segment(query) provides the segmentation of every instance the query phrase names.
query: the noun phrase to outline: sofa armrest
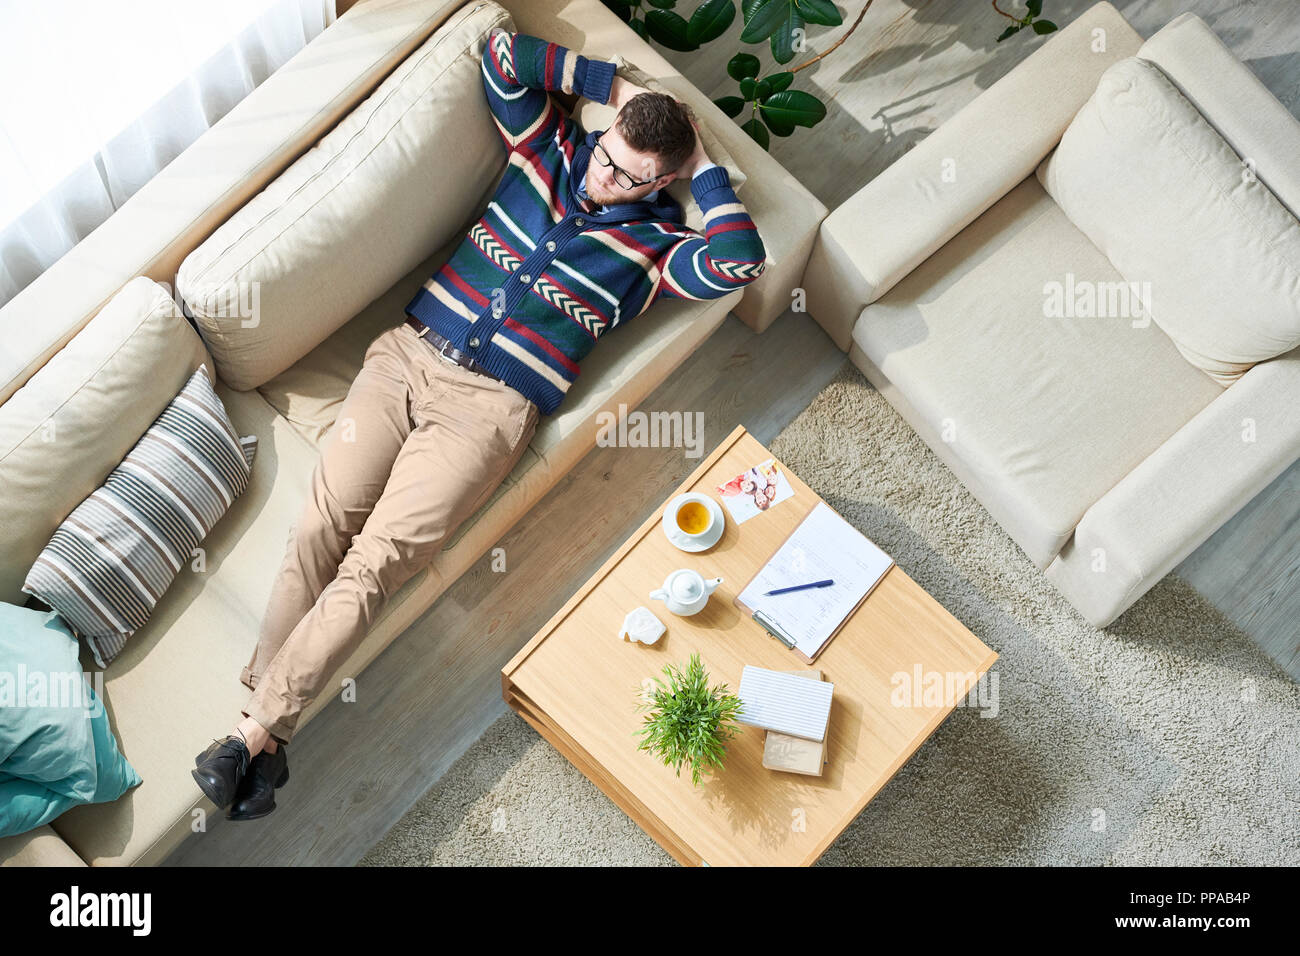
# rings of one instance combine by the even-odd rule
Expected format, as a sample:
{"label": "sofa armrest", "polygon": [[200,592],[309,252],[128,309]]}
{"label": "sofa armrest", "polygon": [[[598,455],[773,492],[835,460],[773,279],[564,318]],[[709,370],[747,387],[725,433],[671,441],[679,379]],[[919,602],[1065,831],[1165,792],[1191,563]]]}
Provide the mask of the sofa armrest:
{"label": "sofa armrest", "polygon": [[849,349],[852,329],[863,310],[1029,175],[1058,142],[1075,115],[1093,93],[1101,75],[1111,64],[1135,54],[1143,40],[1109,2],[1090,8],[832,212],[822,224],[803,282],[810,311],[841,349]]}
{"label": "sofa armrest", "polygon": [[762,332],[792,305],[792,291],[799,285],[827,208],[702,92],[598,0],[498,0],[510,12],[518,31],[543,37],[592,57],[612,59],[618,53],[664,86],[672,95],[686,103],[719,139],[748,179],[738,197],[759,231],[767,257],[763,275],[743,288],[743,297],[731,311],[755,331]]}
{"label": "sofa armrest", "polygon": [[1193,418],[1085,512],[1071,541],[1045,573],[1092,623],[1103,627],[1126,609],[1300,457],[1300,353],[1300,349],[1256,365]]}

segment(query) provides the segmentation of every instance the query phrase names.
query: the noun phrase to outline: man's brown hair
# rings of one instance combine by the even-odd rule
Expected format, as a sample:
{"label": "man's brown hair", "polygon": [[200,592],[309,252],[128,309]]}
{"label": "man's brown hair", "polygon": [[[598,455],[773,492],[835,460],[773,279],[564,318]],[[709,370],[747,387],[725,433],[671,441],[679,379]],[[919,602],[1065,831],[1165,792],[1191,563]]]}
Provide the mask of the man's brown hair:
{"label": "man's brown hair", "polygon": [[[632,97],[621,108],[615,125],[622,137],[633,150],[659,155],[662,165],[656,172],[660,176],[674,171],[684,163],[694,151],[696,134],[691,122],[693,114],[689,107],[667,94],[647,92]],[[650,179],[646,171],[630,171],[639,179]]]}

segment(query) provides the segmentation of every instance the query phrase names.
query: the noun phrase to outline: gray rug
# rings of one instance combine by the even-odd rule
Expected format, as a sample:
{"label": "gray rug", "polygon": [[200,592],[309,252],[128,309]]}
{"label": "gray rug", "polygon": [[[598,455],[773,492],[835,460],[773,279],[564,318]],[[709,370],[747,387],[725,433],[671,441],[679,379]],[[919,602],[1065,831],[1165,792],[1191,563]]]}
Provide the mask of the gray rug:
{"label": "gray rug", "polygon": [[[773,452],[998,653],[999,716],[985,719],[975,708],[958,708],[823,856],[822,864],[1300,864],[1300,688],[1184,582],[1168,577],[1104,633],[1089,626],[1064,600],[857,370],[848,365],[770,445]],[[518,716],[508,712],[489,730],[361,861],[362,865],[509,864],[672,865],[673,860]]]}

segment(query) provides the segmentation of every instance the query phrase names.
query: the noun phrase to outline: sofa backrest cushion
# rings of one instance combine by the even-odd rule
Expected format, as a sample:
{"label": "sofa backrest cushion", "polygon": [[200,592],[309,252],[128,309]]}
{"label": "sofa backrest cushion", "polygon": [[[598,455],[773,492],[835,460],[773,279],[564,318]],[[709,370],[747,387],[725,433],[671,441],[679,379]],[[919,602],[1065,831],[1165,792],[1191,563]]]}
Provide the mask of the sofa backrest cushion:
{"label": "sofa backrest cushion", "polygon": [[[709,160],[727,169],[731,187],[738,195],[747,179],[746,175],[717,136],[704,121],[698,119],[699,137]],[[652,92],[663,93],[684,101],[687,96],[674,92],[673,85],[685,82],[679,75],[671,77],[665,82],[653,77],[618,53],[609,58],[616,66],[616,74]],[[689,177],[680,177],[669,184],[665,190],[682,206],[686,225],[702,234],[705,230],[703,214],[691,191]],[[618,114],[613,106],[582,98],[577,105],[576,118],[579,125],[586,132],[610,127]]]}
{"label": "sofa backrest cushion", "polygon": [[[1249,67],[1236,58],[1202,19],[1191,13],[1183,13],[1149,38],[1135,55],[1156,65],[1240,156],[1250,164],[1253,172],[1291,212],[1300,218],[1300,123]],[[1279,78],[1288,78],[1284,67]],[[1275,58],[1287,63],[1289,58]]]}
{"label": "sofa backrest cushion", "polygon": [[1186,359],[1224,387],[1230,385],[1256,363],[1300,347],[1300,224],[1157,66],[1139,58],[1127,58],[1105,71],[1095,92],[1065,132],[1058,147],[1037,169],[1041,183],[1073,223],[1105,254],[1124,278],[1137,286],[1153,321],[1171,338]]}
{"label": "sofa backrest cushion", "polygon": [[102,483],[199,366],[210,361],[200,339],[182,315],[166,287],[139,276],[126,284],[94,318],[0,407],[0,527],[4,533],[4,546],[0,551],[0,601],[23,605],[21,585],[34,561],[65,517]]}
{"label": "sofa backrest cushion", "polygon": [[513,26],[507,10],[485,1],[460,8],[327,135],[231,217],[181,263],[176,284],[214,358],[220,378],[237,390],[253,389],[289,367],[385,291],[468,220],[503,171],[506,158],[483,93],[480,60],[488,32],[495,26]]}

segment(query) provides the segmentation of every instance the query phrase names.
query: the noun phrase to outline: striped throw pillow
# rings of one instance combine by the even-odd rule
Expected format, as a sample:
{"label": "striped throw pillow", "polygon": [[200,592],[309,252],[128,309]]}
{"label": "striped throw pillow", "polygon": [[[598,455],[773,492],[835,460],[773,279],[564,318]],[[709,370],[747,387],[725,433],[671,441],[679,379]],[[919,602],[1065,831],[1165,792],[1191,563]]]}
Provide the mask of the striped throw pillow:
{"label": "striped throw pillow", "polygon": [[202,365],[98,489],[76,507],[55,532],[26,577],[23,589],[55,609],[87,642],[99,667],[106,667],[121,651],[129,637],[144,624],[182,566],[192,559],[193,551],[247,487],[256,446],[255,435],[240,439],[208,377]]}

